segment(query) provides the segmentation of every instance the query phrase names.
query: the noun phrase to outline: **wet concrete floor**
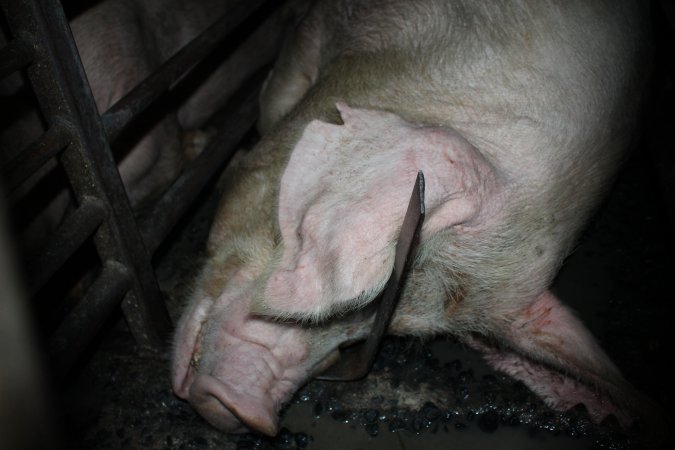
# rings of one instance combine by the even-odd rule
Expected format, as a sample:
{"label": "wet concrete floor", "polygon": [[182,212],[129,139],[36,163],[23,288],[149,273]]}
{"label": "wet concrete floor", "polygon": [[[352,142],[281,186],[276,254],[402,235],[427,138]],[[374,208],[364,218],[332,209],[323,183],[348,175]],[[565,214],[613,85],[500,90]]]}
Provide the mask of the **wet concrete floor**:
{"label": "wet concrete floor", "polygon": [[[590,423],[582,407],[562,415],[548,409],[522,385],[488,368],[474,351],[462,347],[447,336],[428,342],[392,338],[386,339],[373,371],[364,381],[345,383],[314,381],[301,389],[283,412],[280,434],[274,440],[253,434],[228,435],[212,428],[170,392],[168,355],[137,351],[121,320],[111,324],[99,347],[62,392],[64,429],[67,448],[228,449],[272,448],[291,449],[542,449],[627,449],[650,448],[631,432],[623,432],[613,419],[598,425]],[[663,200],[646,153],[639,151],[629,160],[608,200],[589,225],[576,251],[569,257],[556,280],[553,290],[581,316],[628,380],[671,412],[673,403],[672,372],[669,365],[672,352],[674,293],[673,234],[662,207]],[[194,218],[183,226],[171,246],[165,248],[158,263],[158,273],[174,318],[178,318],[181,301],[200,262],[211,216],[217,202],[217,191],[195,210]]]}

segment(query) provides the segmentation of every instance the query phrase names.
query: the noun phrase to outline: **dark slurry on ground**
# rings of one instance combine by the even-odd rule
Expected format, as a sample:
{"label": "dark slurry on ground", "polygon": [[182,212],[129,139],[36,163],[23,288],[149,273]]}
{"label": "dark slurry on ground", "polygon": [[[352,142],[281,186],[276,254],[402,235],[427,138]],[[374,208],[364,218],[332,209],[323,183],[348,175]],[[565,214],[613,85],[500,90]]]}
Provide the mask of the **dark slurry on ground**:
{"label": "dark slurry on ground", "polygon": [[[62,393],[67,448],[228,449],[275,448],[283,449],[472,448],[467,442],[483,442],[483,448],[551,448],[630,449],[644,448],[631,433],[624,433],[612,417],[599,425],[590,423],[583,406],[564,414],[553,412],[520,383],[488,369],[477,354],[446,338],[423,342],[389,337],[384,343],[372,373],[362,381],[347,383],[313,381],[299,391],[282,413],[281,432],[273,439],[254,434],[228,435],[209,427],[186,403],[174,397],[170,389],[168,349],[164,355],[138,351],[122,322],[113,323],[96,351]],[[582,317],[629,380],[669,410],[673,404],[672,371],[666,367],[671,351],[673,300],[673,233],[661,208],[662,200],[646,154],[638,152],[630,159],[605,205],[589,226],[579,246],[566,263],[553,288]],[[158,267],[160,282],[169,299],[172,315],[177,319],[181,303],[199,263],[218,194],[214,194],[196,210],[194,218],[183,226],[172,245],[163,250]]]}

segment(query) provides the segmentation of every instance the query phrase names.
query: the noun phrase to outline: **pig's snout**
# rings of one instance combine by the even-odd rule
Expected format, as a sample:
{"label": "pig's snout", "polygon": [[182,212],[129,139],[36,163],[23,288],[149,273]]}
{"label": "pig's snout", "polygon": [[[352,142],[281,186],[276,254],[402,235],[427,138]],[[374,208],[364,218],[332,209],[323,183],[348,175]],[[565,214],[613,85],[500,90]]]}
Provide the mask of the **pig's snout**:
{"label": "pig's snout", "polygon": [[245,432],[247,427],[270,436],[277,435],[277,418],[274,405],[270,404],[270,398],[255,398],[246,393],[239,392],[236,386],[207,374],[197,374],[189,390],[188,401],[203,418],[216,428],[228,432]]}
{"label": "pig's snout", "polygon": [[[213,426],[223,431],[232,433],[245,432],[247,427],[268,435],[275,435],[277,431],[276,412],[272,401],[256,389],[244,389],[239,385],[234,385],[228,382],[226,377],[218,378],[214,371],[215,367],[202,367],[205,371],[199,371],[202,349],[202,326],[201,319],[193,322],[187,320],[180,328],[180,336],[174,357],[173,376],[173,391],[179,397],[188,401],[195,410]],[[247,377],[237,377],[240,381]]]}
{"label": "pig's snout", "polygon": [[[185,363],[185,358],[181,358],[181,364],[176,365],[183,368],[176,371],[173,381],[173,390],[177,396],[188,401],[195,410],[208,422],[213,426],[225,432],[236,433],[246,432],[248,428],[272,436],[277,433],[277,417],[274,402],[264,389],[260,390],[262,383],[253,383],[257,385],[246,389],[241,386],[241,377],[237,378],[240,383],[232,384],[223,377],[218,377],[212,372],[200,372],[197,368],[198,363],[192,359],[189,363]],[[195,352],[199,355],[200,340],[198,338]]]}
{"label": "pig's snout", "polygon": [[310,357],[304,328],[248,315],[246,311],[247,303],[242,303],[221,312],[210,310],[211,301],[204,301],[195,306],[187,317],[179,324],[174,352],[172,383],[175,394],[184,399],[209,423],[222,431],[236,433],[251,429],[273,437],[278,431],[278,413],[281,406],[315,370],[323,370],[325,359],[329,364],[335,358],[324,358],[322,353],[315,359]]}

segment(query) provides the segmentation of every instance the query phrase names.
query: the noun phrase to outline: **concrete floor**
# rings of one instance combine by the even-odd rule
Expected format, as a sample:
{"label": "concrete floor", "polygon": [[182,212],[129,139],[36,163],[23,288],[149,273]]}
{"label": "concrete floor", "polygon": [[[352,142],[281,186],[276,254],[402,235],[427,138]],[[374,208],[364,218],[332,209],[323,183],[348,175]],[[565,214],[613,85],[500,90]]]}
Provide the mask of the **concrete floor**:
{"label": "concrete floor", "polygon": [[[447,337],[427,343],[387,339],[374,369],[365,380],[350,383],[312,382],[298,392],[282,416],[282,432],[274,440],[255,435],[230,436],[213,429],[170,392],[167,355],[149,354],[137,351],[122,322],[113,323],[92,357],[61,394],[63,402],[62,421],[67,448],[230,449],[265,448],[296,449],[487,449],[630,449],[647,448],[633,435],[624,433],[612,419],[598,426],[590,423],[582,409],[563,414],[551,412],[523,386],[487,368],[477,353],[462,347]],[[554,291],[578,312],[631,383],[673,412],[672,372],[667,366],[672,347],[674,291],[671,282],[675,267],[672,256],[673,234],[662,207],[663,202],[645,151],[638,151],[628,162],[607,202],[591,223],[578,248],[566,262],[555,283]],[[165,248],[157,266],[162,287],[167,294],[173,315],[177,317],[180,301],[198,264],[217,194],[213,195],[195,210],[195,217],[175,234],[172,246]]]}

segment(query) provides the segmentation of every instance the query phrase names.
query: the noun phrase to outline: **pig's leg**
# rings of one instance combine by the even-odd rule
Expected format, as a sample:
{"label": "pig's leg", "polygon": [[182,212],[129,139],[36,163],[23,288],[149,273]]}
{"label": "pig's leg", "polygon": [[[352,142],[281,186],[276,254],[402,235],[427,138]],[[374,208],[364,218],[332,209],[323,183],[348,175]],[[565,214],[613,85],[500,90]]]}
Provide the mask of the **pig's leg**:
{"label": "pig's leg", "polygon": [[[138,24],[140,12],[123,2],[103,2],[72,22],[71,27],[99,112],[103,113],[125,95],[160,64],[145,34]],[[116,150],[120,174],[131,202],[135,206],[155,195],[168,184],[179,172],[181,165],[179,127],[174,113],[158,122],[149,124],[137,123],[141,128],[150,130],[136,143],[132,143],[130,149],[122,155]]]}
{"label": "pig's leg", "polygon": [[143,206],[142,203],[152,200],[168,187],[172,180],[176,178],[183,164],[181,145],[180,130],[175,115],[169,115],[154,126],[151,131],[129,150],[119,164],[119,171],[132,206]]}
{"label": "pig's leg", "polygon": [[643,401],[623,377],[581,322],[549,291],[545,291],[525,308],[514,312],[509,323],[496,333],[496,339],[507,346],[496,344],[490,340],[475,336],[465,339],[469,345],[483,352],[486,360],[496,369],[504,372],[525,384],[551,407],[561,411],[567,410],[578,404],[584,404],[595,421],[600,421],[610,414],[616,416],[623,425],[631,424],[629,410],[642,409],[640,405]]}

